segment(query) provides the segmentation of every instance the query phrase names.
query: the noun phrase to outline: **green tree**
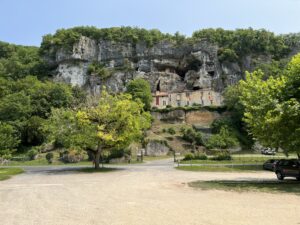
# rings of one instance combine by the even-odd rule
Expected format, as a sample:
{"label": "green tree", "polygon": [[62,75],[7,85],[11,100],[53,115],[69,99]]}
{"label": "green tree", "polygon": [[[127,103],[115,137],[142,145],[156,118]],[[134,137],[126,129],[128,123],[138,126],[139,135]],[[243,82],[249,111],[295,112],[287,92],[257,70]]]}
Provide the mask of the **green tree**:
{"label": "green tree", "polygon": [[113,96],[104,91],[102,91],[98,106],[86,108],[80,110],[76,112],[74,111],[57,110],[53,112],[46,129],[50,132],[50,136],[52,139],[59,139],[64,136],[62,140],[64,145],[76,145],[93,154],[95,161],[95,169],[99,168],[99,164],[101,155],[104,151],[111,151],[114,149],[119,148],[118,149],[127,147],[131,142],[142,137],[144,130],[150,127],[151,119],[151,115],[147,112],[143,112],[143,105],[139,102],[132,101],[131,95],[123,94]]}
{"label": "green tree", "polygon": [[3,158],[8,157],[11,155],[18,145],[20,141],[18,135],[18,133],[14,127],[7,123],[4,123],[0,121],[0,158]]}
{"label": "green tree", "polygon": [[247,124],[250,131],[256,139],[264,145],[277,148],[282,148],[286,153],[293,152],[300,153],[300,105],[299,101],[300,73],[300,54],[297,54],[289,64],[287,71],[283,72],[284,75],[275,78],[271,76],[266,81],[261,78],[265,75],[260,71],[256,71],[252,73],[247,73],[245,81],[240,81],[240,87],[242,91],[241,101],[245,108],[244,120]]}
{"label": "green tree", "polygon": [[234,147],[238,145],[238,140],[231,134],[230,133],[227,127],[221,127],[220,132],[220,133],[212,135],[208,140],[206,144],[206,147],[209,149],[215,149],[213,148],[222,149],[226,149],[232,147]]}
{"label": "green tree", "polygon": [[146,110],[150,110],[151,106],[152,98],[151,90],[149,82],[143,79],[139,78],[138,78],[129,82],[126,87],[127,89],[127,91],[126,92],[132,95],[133,99],[140,99],[144,105],[144,109]]}

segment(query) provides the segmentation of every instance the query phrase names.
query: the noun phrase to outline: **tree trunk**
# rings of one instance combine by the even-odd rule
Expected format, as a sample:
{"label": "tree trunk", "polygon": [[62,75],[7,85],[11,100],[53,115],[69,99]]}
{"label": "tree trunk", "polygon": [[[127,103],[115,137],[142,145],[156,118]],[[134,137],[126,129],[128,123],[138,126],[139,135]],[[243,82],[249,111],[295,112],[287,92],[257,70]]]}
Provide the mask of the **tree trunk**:
{"label": "tree trunk", "polygon": [[99,169],[100,168],[99,163],[100,165],[101,150],[102,150],[100,145],[98,145],[97,150],[95,156],[95,161],[94,159],[95,165],[95,169]]}
{"label": "tree trunk", "polygon": [[300,159],[300,153],[297,153],[298,159]]}

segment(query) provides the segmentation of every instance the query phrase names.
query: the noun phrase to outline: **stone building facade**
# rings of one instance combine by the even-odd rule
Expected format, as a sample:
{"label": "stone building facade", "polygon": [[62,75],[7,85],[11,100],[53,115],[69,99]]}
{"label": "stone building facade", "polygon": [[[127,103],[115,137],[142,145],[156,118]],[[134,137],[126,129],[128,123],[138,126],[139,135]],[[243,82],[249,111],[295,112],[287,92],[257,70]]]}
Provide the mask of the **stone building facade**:
{"label": "stone building facade", "polygon": [[200,90],[192,91],[174,92],[170,93],[166,92],[162,92],[158,91],[155,93],[153,95],[152,107],[155,107],[160,109],[165,108],[168,106],[175,107],[191,106],[195,104],[203,106],[221,106],[223,103],[223,98],[221,94],[221,93],[214,91],[210,89],[202,89]]}

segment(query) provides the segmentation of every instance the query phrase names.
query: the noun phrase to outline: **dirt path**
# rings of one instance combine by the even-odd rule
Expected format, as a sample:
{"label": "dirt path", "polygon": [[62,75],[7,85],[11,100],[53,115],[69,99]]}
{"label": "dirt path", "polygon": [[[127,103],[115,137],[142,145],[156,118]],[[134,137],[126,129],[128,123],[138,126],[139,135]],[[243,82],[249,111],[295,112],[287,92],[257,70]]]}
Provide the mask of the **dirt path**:
{"label": "dirt path", "polygon": [[295,225],[300,224],[300,196],[290,194],[242,193],[219,191],[214,190],[208,191],[195,190],[187,186],[186,182],[197,180],[224,179],[275,179],[274,175],[268,172],[252,173],[230,173],[190,172],[178,171],[172,168],[172,164],[163,161],[127,167],[122,170],[108,173],[87,174],[72,172],[61,172],[56,168],[52,169],[36,167],[23,174],[6,181],[0,182],[0,224],[7,225],[112,225],[182,225],[219,225],[223,224],[234,225],[273,225],[282,224]]}

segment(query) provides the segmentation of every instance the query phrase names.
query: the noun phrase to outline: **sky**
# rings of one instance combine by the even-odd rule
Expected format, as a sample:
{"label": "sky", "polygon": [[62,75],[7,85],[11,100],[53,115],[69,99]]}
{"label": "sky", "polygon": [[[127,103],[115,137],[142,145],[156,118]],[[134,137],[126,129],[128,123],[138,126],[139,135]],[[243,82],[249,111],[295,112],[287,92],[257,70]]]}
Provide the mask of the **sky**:
{"label": "sky", "polygon": [[95,26],[100,28],[122,26],[135,26],[150,29],[155,28],[167,33],[174,33],[178,31],[183,34],[189,36],[196,30],[207,28],[222,28],[227,29],[246,28],[251,27],[257,29],[265,28],[278,34],[296,32],[300,32],[300,0],[0,0],[0,40],[16,44],[40,46],[43,34],[54,33],[57,29],[78,26]]}

